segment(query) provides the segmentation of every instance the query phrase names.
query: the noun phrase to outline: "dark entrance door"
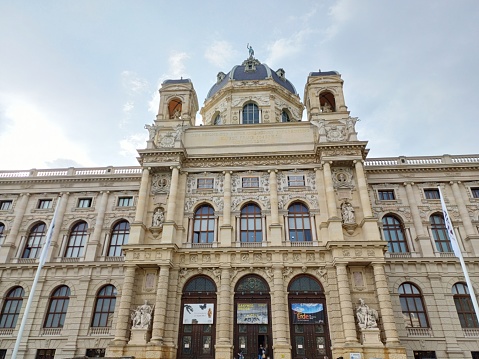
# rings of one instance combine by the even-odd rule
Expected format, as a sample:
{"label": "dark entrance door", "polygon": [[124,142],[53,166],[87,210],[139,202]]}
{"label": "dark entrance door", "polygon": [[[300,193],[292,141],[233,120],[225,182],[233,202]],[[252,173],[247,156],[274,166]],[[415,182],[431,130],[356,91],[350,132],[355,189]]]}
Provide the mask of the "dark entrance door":
{"label": "dark entrance door", "polygon": [[214,359],[215,355],[214,351],[216,328],[216,287],[213,281],[207,277],[203,276],[198,276],[189,281],[184,287],[181,306],[180,324],[179,328],[178,353],[177,357],[180,359]]}
{"label": "dark entrance door", "polygon": [[260,345],[265,349],[266,356],[272,358],[272,340],[271,315],[269,289],[266,282],[262,278],[252,275],[241,279],[235,290],[235,302],[234,306],[235,310],[234,321],[234,353],[236,358],[238,358],[238,353],[241,351],[245,359],[259,359],[258,356]]}
{"label": "dark entrance door", "polygon": [[331,348],[325,298],[322,287],[316,279],[308,276],[300,276],[293,279],[289,287],[290,332],[292,349],[292,358],[295,359],[331,359]]}

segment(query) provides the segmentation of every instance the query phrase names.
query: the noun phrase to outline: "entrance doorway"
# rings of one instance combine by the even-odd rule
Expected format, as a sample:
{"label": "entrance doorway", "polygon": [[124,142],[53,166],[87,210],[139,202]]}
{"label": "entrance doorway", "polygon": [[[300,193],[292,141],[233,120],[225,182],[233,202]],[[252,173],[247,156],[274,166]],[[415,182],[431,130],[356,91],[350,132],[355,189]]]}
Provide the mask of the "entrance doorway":
{"label": "entrance doorway", "polygon": [[234,351],[236,359],[240,351],[245,359],[259,359],[260,345],[265,351],[265,357],[273,358],[271,347],[273,346],[272,340],[271,317],[269,286],[263,278],[255,275],[249,275],[242,278],[238,283],[235,289],[235,301],[234,306],[235,310],[234,319]]}
{"label": "entrance doorway", "polygon": [[193,278],[185,284],[182,295],[178,347],[177,357],[180,359],[214,359],[215,355],[214,351],[216,328],[216,287],[213,281],[209,278],[205,276],[198,276]]}
{"label": "entrance doorway", "polygon": [[303,275],[293,278],[289,286],[288,292],[290,319],[290,331],[292,350],[292,359],[316,358],[325,359],[331,359],[331,348],[329,330],[326,308],[326,302],[323,289],[320,283],[312,277]]}

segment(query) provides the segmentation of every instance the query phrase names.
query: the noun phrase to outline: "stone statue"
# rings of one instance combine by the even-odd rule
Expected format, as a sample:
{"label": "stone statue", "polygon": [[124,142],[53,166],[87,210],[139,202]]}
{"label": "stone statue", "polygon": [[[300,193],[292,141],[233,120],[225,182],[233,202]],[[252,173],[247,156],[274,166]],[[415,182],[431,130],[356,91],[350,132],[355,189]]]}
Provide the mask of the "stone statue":
{"label": "stone statue", "polygon": [[370,308],[369,306],[365,304],[364,300],[361,297],[359,300],[359,305],[356,309],[356,315],[360,329],[365,329],[376,328],[378,327],[377,323],[378,317],[379,319],[378,312],[374,309]]}
{"label": "stone statue", "polygon": [[321,105],[321,109],[323,113],[328,113],[332,112],[332,110],[330,104],[327,102],[326,101],[322,107]]}
{"label": "stone statue", "polygon": [[181,113],[179,109],[177,109],[174,111],[173,118],[176,119],[180,119],[181,117]]}
{"label": "stone statue", "polygon": [[254,51],[252,47],[253,46],[248,45],[250,44],[248,42],[247,47],[249,51],[249,57],[252,58],[254,57]]}
{"label": "stone statue", "polygon": [[355,212],[353,206],[348,202],[346,201],[341,204],[341,206],[342,220],[344,224],[354,224],[355,222]]}
{"label": "stone statue", "polygon": [[153,226],[157,227],[161,227],[163,226],[164,218],[164,214],[161,208],[157,208],[153,215]]}
{"label": "stone statue", "polygon": [[153,308],[152,306],[147,304],[147,300],[144,301],[146,302],[142,305],[137,307],[137,309],[133,311],[131,315],[132,321],[132,328],[141,329],[147,329],[151,323]]}
{"label": "stone statue", "polygon": [[149,131],[149,141],[154,141],[157,131],[157,127],[154,125],[148,125],[148,124],[143,127]]}

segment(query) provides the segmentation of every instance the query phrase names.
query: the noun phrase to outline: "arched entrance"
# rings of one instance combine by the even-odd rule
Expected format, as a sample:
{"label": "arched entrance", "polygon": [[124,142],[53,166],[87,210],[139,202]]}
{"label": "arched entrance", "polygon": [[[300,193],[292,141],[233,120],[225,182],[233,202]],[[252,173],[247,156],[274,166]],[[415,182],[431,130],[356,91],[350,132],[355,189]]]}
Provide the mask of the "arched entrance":
{"label": "arched entrance", "polygon": [[271,311],[269,287],[264,279],[256,275],[248,275],[240,279],[235,288],[234,309],[234,353],[236,358],[241,350],[245,359],[258,359],[258,352],[260,344],[266,348],[266,354],[272,359],[272,353],[271,349],[273,345],[272,341],[271,318]]}
{"label": "arched entrance", "polygon": [[177,358],[186,359],[213,359],[215,356],[214,350],[216,327],[216,287],[213,281],[209,277],[203,276],[196,276],[188,281],[184,286],[182,295]]}
{"label": "arched entrance", "polygon": [[288,290],[288,304],[290,315],[290,331],[292,350],[292,359],[316,358],[325,359],[331,359],[331,347],[324,291],[321,285],[317,280],[310,276],[304,275],[300,275],[291,280]]}

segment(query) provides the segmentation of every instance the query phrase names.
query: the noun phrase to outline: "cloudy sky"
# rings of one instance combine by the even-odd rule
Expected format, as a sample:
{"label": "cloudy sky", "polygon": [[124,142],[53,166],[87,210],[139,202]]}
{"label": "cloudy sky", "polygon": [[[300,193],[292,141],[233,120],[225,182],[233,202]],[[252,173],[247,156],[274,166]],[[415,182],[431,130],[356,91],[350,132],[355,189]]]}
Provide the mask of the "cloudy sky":
{"label": "cloudy sky", "polygon": [[245,44],[252,44],[257,58],[274,69],[282,67],[302,98],[308,72],[335,70],[343,76],[346,103],[352,115],[360,118],[357,128],[360,140],[369,140],[370,157],[406,156],[479,153],[478,139],[479,125],[475,108],[479,103],[479,46],[479,1],[357,0],[238,1],[194,0],[175,1],[103,0],[62,1],[58,0],[26,1],[2,0],[0,4],[0,170],[121,165],[137,165],[135,149],[144,147],[147,135],[144,125],[153,122],[158,104],[158,89],[162,81],[171,78],[192,78],[201,105],[218,72],[226,72],[249,56]]}

